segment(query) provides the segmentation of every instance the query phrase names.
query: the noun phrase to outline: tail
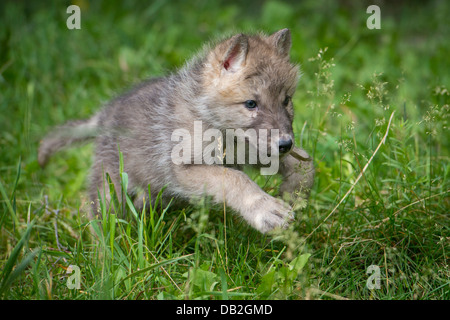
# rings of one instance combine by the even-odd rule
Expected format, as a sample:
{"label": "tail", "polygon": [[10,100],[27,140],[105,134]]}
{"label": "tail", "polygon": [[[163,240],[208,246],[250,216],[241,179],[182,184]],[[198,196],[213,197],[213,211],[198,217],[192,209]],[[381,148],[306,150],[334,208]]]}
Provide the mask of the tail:
{"label": "tail", "polygon": [[98,132],[98,116],[95,116],[89,119],[83,120],[71,121],[59,127],[50,133],[41,141],[38,153],[38,162],[41,167],[45,167],[51,155],[61,149],[69,146],[75,143],[85,143],[97,136]]}

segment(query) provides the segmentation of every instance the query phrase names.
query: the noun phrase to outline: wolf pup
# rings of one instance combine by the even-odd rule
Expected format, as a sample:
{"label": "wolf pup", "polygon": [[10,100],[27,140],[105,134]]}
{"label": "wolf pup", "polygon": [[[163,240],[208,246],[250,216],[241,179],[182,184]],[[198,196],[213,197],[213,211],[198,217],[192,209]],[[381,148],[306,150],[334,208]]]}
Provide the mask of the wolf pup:
{"label": "wolf pup", "polygon": [[[299,67],[290,62],[291,35],[287,28],[268,36],[263,34],[250,35],[238,34],[206,48],[177,72],[165,77],[148,80],[127,93],[115,99],[90,119],[70,122],[60,127],[42,140],[38,155],[38,162],[43,167],[54,152],[73,143],[96,139],[95,157],[91,171],[90,197],[93,203],[98,205],[98,194],[109,202],[110,198],[109,184],[105,182],[105,174],[109,174],[116,190],[120,190],[119,160],[119,149],[123,156],[124,170],[128,175],[128,193],[135,196],[150,185],[153,194],[163,189],[163,196],[181,200],[209,196],[216,203],[224,203],[234,210],[252,226],[263,234],[277,227],[286,227],[293,218],[293,210],[290,205],[267,194],[241,170],[243,166],[235,163],[228,157],[223,163],[207,162],[198,157],[209,141],[201,141],[201,148],[194,146],[199,127],[201,135],[208,130],[214,129],[224,133],[229,129],[254,130],[258,133],[262,130],[278,132],[264,142],[263,146],[270,156],[280,158],[279,170],[283,177],[279,192],[308,196],[314,177],[313,161],[305,151],[294,147],[292,98],[294,94],[299,76]],[[194,137],[191,150],[184,150],[183,159],[197,159],[187,162],[178,162],[173,159],[174,149],[180,142],[172,135],[176,129]],[[257,140],[245,138],[246,143],[261,149],[262,134],[258,134]],[[224,147],[224,154],[233,149],[231,145],[237,142],[228,138],[221,141]],[[136,197],[135,204],[143,206],[142,198]],[[254,166],[261,167],[259,160]]]}

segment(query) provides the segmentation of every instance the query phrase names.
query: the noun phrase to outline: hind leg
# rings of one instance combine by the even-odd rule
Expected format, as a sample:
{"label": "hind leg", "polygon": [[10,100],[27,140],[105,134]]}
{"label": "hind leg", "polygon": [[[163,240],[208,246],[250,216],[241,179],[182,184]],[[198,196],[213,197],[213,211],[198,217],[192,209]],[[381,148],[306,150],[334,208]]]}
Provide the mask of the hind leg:
{"label": "hind leg", "polygon": [[120,203],[115,205],[112,209],[111,207],[111,212],[116,214],[125,213],[125,198],[121,188],[119,172],[119,164],[117,161],[117,166],[110,162],[100,160],[97,157],[91,169],[90,189],[89,191],[92,208],[91,213],[92,219],[96,216],[101,216],[102,210],[102,204],[107,212],[109,213],[113,195],[111,188],[114,188],[116,196]]}
{"label": "hind leg", "polygon": [[280,167],[280,172],[283,177],[283,182],[280,187],[280,194],[283,195],[287,192],[290,202],[294,202],[299,195],[303,198],[308,198],[313,185],[315,172],[312,159],[303,149],[296,148],[297,153],[303,155],[306,160],[304,161],[294,158],[294,155],[288,154],[282,161]]}

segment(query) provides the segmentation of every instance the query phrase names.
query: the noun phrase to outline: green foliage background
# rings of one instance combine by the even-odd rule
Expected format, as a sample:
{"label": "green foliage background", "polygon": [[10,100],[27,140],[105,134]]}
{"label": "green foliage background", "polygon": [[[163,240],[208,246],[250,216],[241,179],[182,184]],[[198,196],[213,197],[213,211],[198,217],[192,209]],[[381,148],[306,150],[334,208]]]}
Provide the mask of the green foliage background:
{"label": "green foliage background", "polygon": [[[449,1],[242,1],[79,1],[73,2],[81,7],[81,30],[68,30],[66,26],[68,1],[3,1],[0,5],[0,250],[0,297],[6,299],[323,299],[449,299],[449,160],[450,42]],[[180,209],[155,205],[150,216],[138,215],[129,222],[104,213],[102,226],[90,223],[86,216],[86,182],[93,146],[71,149],[55,156],[47,168],[39,168],[36,158],[39,141],[50,128],[69,120],[89,117],[107,101],[145,78],[163,75],[179,67],[207,41],[234,32],[271,32],[288,27],[292,33],[292,60],[301,64],[303,74],[295,98],[297,143],[314,156],[317,172],[315,185],[307,207],[298,211],[296,223],[285,232],[264,237],[243,224],[230,212],[205,202]],[[366,7],[375,3],[381,7],[381,30],[368,30]],[[67,289],[67,269],[70,264],[81,266],[81,290]],[[369,290],[366,286],[369,265],[378,265],[381,271],[381,289]],[[275,194],[279,179],[254,176],[268,193]],[[388,137],[357,184],[355,180],[388,130]],[[388,119],[396,111],[389,129]],[[343,197],[343,203],[332,211]]]}

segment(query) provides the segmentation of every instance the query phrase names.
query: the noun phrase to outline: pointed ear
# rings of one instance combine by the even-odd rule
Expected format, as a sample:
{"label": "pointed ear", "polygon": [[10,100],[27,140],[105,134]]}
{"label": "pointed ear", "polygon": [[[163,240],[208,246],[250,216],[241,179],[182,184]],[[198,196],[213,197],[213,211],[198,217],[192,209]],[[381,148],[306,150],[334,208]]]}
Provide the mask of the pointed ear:
{"label": "pointed ear", "polygon": [[238,34],[229,39],[226,44],[226,49],[225,53],[221,62],[221,66],[226,70],[230,72],[235,72],[239,70],[245,63],[248,51],[248,38],[243,34]]}
{"label": "pointed ear", "polygon": [[276,32],[270,36],[269,35],[269,40],[278,50],[281,55],[288,56],[291,48],[291,34],[289,29],[283,29],[281,30]]}

